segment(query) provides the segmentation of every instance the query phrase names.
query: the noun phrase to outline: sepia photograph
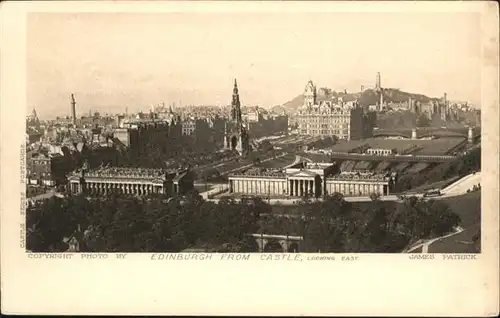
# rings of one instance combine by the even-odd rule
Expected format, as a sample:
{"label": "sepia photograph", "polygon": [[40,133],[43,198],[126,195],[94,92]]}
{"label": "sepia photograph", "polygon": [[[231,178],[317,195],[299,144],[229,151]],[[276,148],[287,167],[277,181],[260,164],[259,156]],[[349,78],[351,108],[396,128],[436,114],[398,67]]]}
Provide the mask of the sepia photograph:
{"label": "sepia photograph", "polygon": [[73,1],[7,2],[0,5],[0,174],[2,314],[286,316],[498,316],[499,186],[498,104],[499,76],[498,3],[483,1],[347,1]]}
{"label": "sepia photograph", "polygon": [[481,249],[481,102],[480,15],[436,13],[312,13],[308,14],[216,13],[29,13],[27,17],[27,83],[26,152],[26,250],[33,252],[191,252],[364,253],[479,253]]}

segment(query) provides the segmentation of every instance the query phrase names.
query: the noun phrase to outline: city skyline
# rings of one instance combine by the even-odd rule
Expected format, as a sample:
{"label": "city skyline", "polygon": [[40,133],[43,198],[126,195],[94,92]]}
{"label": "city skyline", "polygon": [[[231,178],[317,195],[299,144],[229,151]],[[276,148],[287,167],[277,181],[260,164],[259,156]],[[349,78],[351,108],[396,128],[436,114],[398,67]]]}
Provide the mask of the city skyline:
{"label": "city skyline", "polygon": [[480,16],[473,13],[255,13],[211,13],[74,13],[31,13],[28,18],[27,65],[27,113],[35,107],[41,118],[70,115],[70,94],[75,93],[77,116],[87,115],[89,110],[112,113],[125,111],[134,112],[147,109],[153,104],[165,103],[209,105],[230,105],[233,78],[238,79],[242,104],[269,107],[282,104],[301,94],[307,81],[311,79],[320,87],[328,87],[338,91],[359,91],[362,84],[366,87],[374,86],[377,72],[382,74],[382,87],[396,88],[413,93],[420,93],[433,97],[440,97],[446,92],[451,100],[465,100],[477,105],[480,100]]}

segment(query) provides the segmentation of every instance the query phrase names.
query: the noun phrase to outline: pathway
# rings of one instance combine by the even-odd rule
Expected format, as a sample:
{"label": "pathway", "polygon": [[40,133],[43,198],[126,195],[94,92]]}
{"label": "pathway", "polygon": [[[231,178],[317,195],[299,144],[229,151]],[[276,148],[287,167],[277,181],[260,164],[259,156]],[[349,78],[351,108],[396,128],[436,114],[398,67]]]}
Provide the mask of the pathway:
{"label": "pathway", "polygon": [[480,184],[481,180],[481,172],[477,172],[473,174],[470,174],[460,179],[449,186],[442,190],[443,195],[450,196],[466,193],[468,189],[472,189],[474,185]]}
{"label": "pathway", "polygon": [[297,155],[295,155],[295,157],[294,162],[284,167],[284,169],[290,168],[291,167],[301,162],[302,158],[301,156]]}
{"label": "pathway", "polygon": [[32,197],[26,199],[32,201],[37,201],[50,198],[51,197],[55,195],[55,190],[51,190],[43,194],[42,194]]}
{"label": "pathway", "polygon": [[420,253],[428,253],[429,247],[432,244],[438,241],[458,234],[464,231],[464,229],[459,226],[455,228],[453,232],[440,237],[435,238],[428,240],[420,241],[403,252],[404,253],[409,253],[421,247],[422,247],[422,252]]}

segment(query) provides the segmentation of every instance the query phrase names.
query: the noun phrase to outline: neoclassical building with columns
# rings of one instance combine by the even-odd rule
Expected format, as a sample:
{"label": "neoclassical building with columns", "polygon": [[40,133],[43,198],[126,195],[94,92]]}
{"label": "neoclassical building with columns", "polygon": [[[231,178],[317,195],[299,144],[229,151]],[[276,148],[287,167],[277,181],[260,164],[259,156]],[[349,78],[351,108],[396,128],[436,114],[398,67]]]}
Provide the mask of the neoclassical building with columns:
{"label": "neoclassical building with columns", "polygon": [[81,169],[68,177],[68,183],[70,192],[75,193],[85,193],[91,195],[102,195],[114,192],[133,195],[164,194],[172,196],[177,195],[181,195],[193,189],[193,177],[189,170],[174,170],[135,168],[106,167],[92,170]]}
{"label": "neoclassical building with columns", "polygon": [[370,172],[342,172],[340,174],[327,178],[325,183],[326,193],[330,194],[335,193],[341,193],[346,196],[368,196],[372,194],[378,194],[382,196],[390,194],[390,189],[392,189],[395,183],[395,178],[389,175]]}
{"label": "neoclassical building with columns", "polygon": [[231,193],[244,195],[288,197],[321,197],[325,195],[330,195],[334,193],[340,193],[346,196],[368,196],[372,194],[389,195],[391,189],[395,182],[395,177],[384,174],[380,174],[372,172],[346,172],[336,173],[335,165],[330,163],[311,163],[301,162],[296,165],[283,169],[262,169],[254,168],[246,171],[229,175],[229,192]]}

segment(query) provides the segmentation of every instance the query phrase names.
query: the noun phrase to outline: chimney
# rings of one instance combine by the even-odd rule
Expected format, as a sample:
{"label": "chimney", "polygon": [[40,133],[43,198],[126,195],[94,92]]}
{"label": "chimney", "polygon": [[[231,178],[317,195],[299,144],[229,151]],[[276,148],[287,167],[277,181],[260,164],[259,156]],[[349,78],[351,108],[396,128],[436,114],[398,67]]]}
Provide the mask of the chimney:
{"label": "chimney", "polygon": [[417,130],[418,129],[414,128],[412,130],[411,139],[414,140],[418,139]]}

